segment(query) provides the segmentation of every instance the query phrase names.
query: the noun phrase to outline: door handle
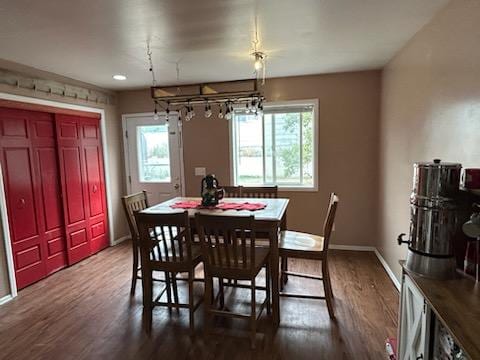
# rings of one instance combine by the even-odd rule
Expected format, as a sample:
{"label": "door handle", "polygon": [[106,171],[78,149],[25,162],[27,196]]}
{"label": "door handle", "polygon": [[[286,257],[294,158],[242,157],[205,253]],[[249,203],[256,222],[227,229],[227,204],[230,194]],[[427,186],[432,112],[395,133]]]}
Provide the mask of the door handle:
{"label": "door handle", "polygon": [[93,193],[96,193],[98,189],[97,185],[93,185],[92,190]]}
{"label": "door handle", "polygon": [[177,190],[181,187],[180,186],[179,184],[175,184],[174,187],[175,190]]}
{"label": "door handle", "polygon": [[24,198],[20,198],[22,199],[19,199],[18,204],[18,208],[21,209],[25,208],[26,202]]}

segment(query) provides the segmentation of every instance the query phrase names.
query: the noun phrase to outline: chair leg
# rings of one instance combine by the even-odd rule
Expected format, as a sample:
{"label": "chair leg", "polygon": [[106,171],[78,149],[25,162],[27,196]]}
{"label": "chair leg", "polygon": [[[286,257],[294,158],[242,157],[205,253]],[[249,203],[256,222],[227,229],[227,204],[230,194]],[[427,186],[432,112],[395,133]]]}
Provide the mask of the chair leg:
{"label": "chair leg", "polygon": [[152,326],[152,321],[153,301],[152,297],[153,290],[152,271],[145,271],[142,273],[143,291],[144,298],[143,301],[144,325],[146,332],[150,334]]}
{"label": "chair leg", "polygon": [[250,327],[250,336],[251,348],[254,349],[256,348],[256,296],[255,283],[255,279],[252,279],[251,284],[251,306]]}
{"label": "chair leg", "polygon": [[280,291],[283,291],[285,283],[286,285],[288,281],[288,275],[284,273],[286,272],[284,271],[288,271],[288,258],[286,257],[281,257],[281,265],[280,284]]}
{"label": "chair leg", "polygon": [[224,303],[224,291],[223,278],[218,278],[219,284],[219,288],[220,300],[219,298],[220,304],[220,309],[224,309],[225,304]]}
{"label": "chair leg", "polygon": [[211,318],[210,311],[214,299],[213,288],[213,279],[209,277],[208,276],[206,272],[204,277],[205,281],[204,283],[205,289],[204,294],[205,292],[204,318],[204,328],[205,336],[208,336],[210,332],[211,321],[210,316]]}
{"label": "chair leg", "polygon": [[189,271],[188,275],[188,282],[189,292],[188,296],[189,306],[189,315],[190,335],[193,336],[194,334],[194,329],[195,331],[194,322],[194,305],[193,286],[194,273]]}
{"label": "chair leg", "polygon": [[331,288],[331,284],[330,277],[328,269],[328,264],[326,259],[325,259],[323,260],[322,261],[322,274],[325,296],[328,310],[330,318],[334,320],[333,299],[333,293]]}
{"label": "chair leg", "polygon": [[266,265],[266,270],[265,274],[266,278],[265,277],[266,283],[266,299],[267,303],[266,307],[267,315],[271,315],[271,268],[270,261],[268,261]]}
{"label": "chair leg", "polygon": [[[172,286],[174,299],[174,303],[178,305],[179,303],[178,290],[176,277],[177,273],[172,273]],[[179,307],[176,308],[177,313],[179,313]]]}
{"label": "chair leg", "polygon": [[138,249],[136,242],[132,238],[132,245],[133,265],[132,272],[131,289],[130,293],[132,297],[133,296],[135,295],[136,285],[138,273],[138,267],[139,259],[138,261],[139,256]]}
{"label": "chair leg", "polygon": [[[168,272],[166,272],[164,273],[165,277],[165,283],[167,295],[167,300],[168,304],[172,304],[172,300],[171,285],[170,273]],[[171,313],[172,309],[171,307],[168,307],[169,312]]]}

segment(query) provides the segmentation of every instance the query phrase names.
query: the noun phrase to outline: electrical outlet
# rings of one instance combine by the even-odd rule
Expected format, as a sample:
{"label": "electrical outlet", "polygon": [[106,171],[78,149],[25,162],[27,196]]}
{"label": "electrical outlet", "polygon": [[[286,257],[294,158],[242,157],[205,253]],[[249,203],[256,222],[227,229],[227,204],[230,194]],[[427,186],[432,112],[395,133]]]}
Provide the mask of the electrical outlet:
{"label": "electrical outlet", "polygon": [[195,176],[206,176],[206,168],[204,167],[195,167]]}

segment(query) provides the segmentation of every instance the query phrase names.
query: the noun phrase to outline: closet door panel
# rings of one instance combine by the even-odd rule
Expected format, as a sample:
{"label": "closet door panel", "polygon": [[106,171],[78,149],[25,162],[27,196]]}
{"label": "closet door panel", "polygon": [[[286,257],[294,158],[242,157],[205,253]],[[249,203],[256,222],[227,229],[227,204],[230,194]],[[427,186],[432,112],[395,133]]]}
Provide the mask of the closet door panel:
{"label": "closet door panel", "polygon": [[33,178],[32,173],[32,163],[29,148],[5,148],[3,151],[3,160],[5,183],[5,187],[7,195],[7,204],[9,216],[10,233],[16,273],[17,287],[22,288],[45,277],[46,273],[44,247],[42,243],[42,238],[37,221],[38,214],[35,203]]}
{"label": "closet door panel", "polygon": [[35,206],[33,176],[31,169],[31,161],[29,148],[8,148],[4,150],[5,168],[7,175],[7,191],[9,195],[11,207],[11,223],[14,242],[18,242],[39,235],[37,223],[37,214]]}
{"label": "closet door panel", "polygon": [[90,238],[89,233],[89,225],[87,213],[88,209],[88,200],[87,187],[85,173],[85,163],[77,118],[64,115],[57,115],[57,138],[59,157],[63,199],[64,213],[64,219],[66,228],[67,244],[67,252],[70,265],[88,257],[91,253]]}
{"label": "closet door panel", "polygon": [[89,205],[88,210],[92,252],[96,252],[108,246],[109,243],[106,231],[107,227],[106,221],[107,217],[106,198],[104,182],[103,161],[103,156],[101,144],[100,132],[98,120],[94,119],[85,119],[82,124],[83,145],[86,167],[86,173],[88,188]]}
{"label": "closet door panel", "polygon": [[102,200],[104,196],[102,189],[100,170],[101,163],[100,160],[100,156],[98,147],[94,146],[88,146],[84,148],[86,164],[89,200],[89,204],[90,216],[96,216],[104,213],[103,202]]}
{"label": "closet door panel", "polygon": [[61,190],[59,178],[59,172],[54,118],[52,114],[31,112],[29,120],[29,124],[31,136],[31,142],[34,154],[37,185],[39,193],[39,203],[42,208],[43,221],[41,221],[43,228],[42,232],[45,245],[46,257],[46,267],[47,275],[65,267],[67,263],[65,229],[63,217],[63,207],[61,197]]}
{"label": "closet door panel", "polygon": [[61,192],[59,180],[59,170],[57,164],[57,153],[55,148],[39,148],[35,149],[39,171],[40,189],[41,187],[45,230],[44,229],[45,240],[47,244],[47,275],[66,266],[67,264],[66,244],[64,223],[63,218],[63,207],[61,201]]}
{"label": "closet door panel", "polygon": [[67,224],[70,225],[86,220],[85,212],[84,193],[84,186],[82,178],[81,163],[81,155],[79,147],[66,147],[61,150],[63,157],[63,161],[65,181],[65,195],[68,206],[66,210],[68,220]]}

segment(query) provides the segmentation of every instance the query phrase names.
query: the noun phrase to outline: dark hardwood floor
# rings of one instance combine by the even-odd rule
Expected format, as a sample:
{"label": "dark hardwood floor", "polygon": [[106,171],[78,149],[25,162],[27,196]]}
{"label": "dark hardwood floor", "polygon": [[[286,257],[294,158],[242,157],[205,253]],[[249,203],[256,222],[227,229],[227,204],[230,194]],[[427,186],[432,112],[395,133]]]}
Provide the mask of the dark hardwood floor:
{"label": "dark hardwood floor", "polygon": [[[229,359],[385,359],[384,340],[390,336],[396,336],[398,293],[372,252],[331,251],[330,265],[335,303],[336,322],[331,322],[324,301],[281,298],[281,324],[276,333],[271,330],[268,317],[262,316],[256,350],[250,350],[248,337],[232,337],[220,333],[205,339],[203,335],[202,306],[196,313],[196,338],[190,339],[188,331],[188,311],[181,311],[179,316],[175,311],[170,315],[166,308],[155,308],[153,315],[153,329],[150,337],[142,331],[141,285],[137,286],[136,297],[130,298],[130,244],[125,243],[104,251],[72,267],[59,272],[21,291],[16,299],[0,308],[0,359]],[[320,282],[291,278],[287,286],[288,291],[304,291],[322,293]],[[227,293],[227,306],[247,306],[241,302],[249,294],[242,289]],[[289,266],[304,271],[319,271],[319,266],[310,262],[298,261]],[[224,321],[216,325],[235,329],[247,326],[239,320]],[[198,284],[197,292],[201,295],[202,285]]]}

